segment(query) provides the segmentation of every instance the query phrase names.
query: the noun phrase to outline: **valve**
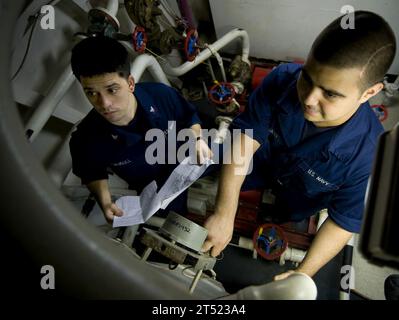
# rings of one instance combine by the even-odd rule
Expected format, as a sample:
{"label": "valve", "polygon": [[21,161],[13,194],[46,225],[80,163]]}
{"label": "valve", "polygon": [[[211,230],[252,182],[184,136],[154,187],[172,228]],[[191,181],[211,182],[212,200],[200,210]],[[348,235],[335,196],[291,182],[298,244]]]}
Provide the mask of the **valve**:
{"label": "valve", "polygon": [[185,39],[184,44],[184,52],[187,59],[187,61],[193,61],[198,54],[199,53],[198,42],[199,38],[198,33],[196,29],[188,29]]}
{"label": "valve", "polygon": [[133,41],[133,46],[135,51],[141,53],[142,53],[145,51],[148,39],[144,28],[139,26],[136,26],[133,33],[132,37]]}
{"label": "valve", "polygon": [[208,93],[208,96],[210,100],[214,103],[218,105],[229,105],[232,101],[235,95],[235,90],[233,86],[229,83],[221,82],[223,83],[215,82],[217,83],[213,86],[212,86]]}
{"label": "valve", "polygon": [[372,109],[376,115],[380,122],[382,122],[386,120],[388,116],[388,112],[386,106],[381,104],[382,105],[372,105],[371,107]]}
{"label": "valve", "polygon": [[288,246],[288,242],[285,234],[282,228],[277,225],[273,224],[263,224],[257,228],[254,234],[253,239],[254,248],[258,254],[267,260],[274,260],[281,256],[284,252]]}

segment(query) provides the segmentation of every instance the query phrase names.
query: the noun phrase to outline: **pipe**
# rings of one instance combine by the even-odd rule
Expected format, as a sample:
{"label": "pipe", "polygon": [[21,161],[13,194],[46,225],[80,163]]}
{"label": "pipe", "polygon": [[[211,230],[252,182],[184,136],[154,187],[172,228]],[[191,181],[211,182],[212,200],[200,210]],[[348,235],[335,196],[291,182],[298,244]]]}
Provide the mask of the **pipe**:
{"label": "pipe", "polygon": [[221,57],[219,53],[218,52],[214,52],[213,54],[216,58],[220,68],[222,75],[223,82],[227,82],[227,80],[224,67],[222,58]]}
{"label": "pipe", "polygon": [[217,134],[214,139],[213,143],[218,144],[222,144],[226,138],[228,131],[228,129],[233,119],[229,117],[225,116],[219,116],[216,118],[216,122],[219,126],[218,129]]}
{"label": "pipe", "polygon": [[[287,247],[283,254],[280,256],[280,260],[279,261],[280,265],[284,265],[286,261],[291,261],[297,263],[301,263],[306,255],[306,251],[305,251],[290,247]],[[233,238],[231,242],[228,244],[235,246],[246,249],[252,251],[254,250],[254,246],[253,241],[254,240],[240,236],[239,237]]]}
{"label": "pipe", "polygon": [[328,213],[327,209],[323,209],[319,211],[319,216],[316,230],[318,231],[324,222],[328,217]]}
{"label": "pipe", "polygon": [[71,66],[68,63],[68,65],[51,89],[49,93],[35,110],[32,116],[29,120],[25,127],[26,133],[28,137],[29,141],[33,141],[45,125],[64,96],[71,86],[75,80],[75,78],[72,72]]}
{"label": "pipe", "polygon": [[[107,13],[108,13],[114,16],[114,17],[117,15],[119,6],[119,0],[102,0],[98,1],[94,0],[90,1],[89,0],[89,4],[92,9],[97,8],[107,9]],[[106,6],[105,4],[106,1]]]}
{"label": "pipe", "polygon": [[182,18],[184,18],[187,23],[188,23],[189,27],[196,28],[193,17],[191,8],[190,7],[187,0],[177,0],[178,5]]}
{"label": "pipe", "polygon": [[47,171],[48,171],[49,175],[54,183],[55,183],[57,187],[61,188],[71,169],[72,165],[72,161],[69,149],[69,143],[71,134],[76,128],[80,121],[78,121],[71,129],[68,133],[62,144],[59,149],[59,151],[56,155],[52,160],[50,165]]}
{"label": "pipe", "polygon": [[283,254],[280,257],[279,263],[280,265],[284,265],[286,261],[291,261],[297,263],[301,263],[303,260],[307,252],[305,251],[290,247],[287,247]]}
{"label": "pipe", "polygon": [[161,67],[158,62],[153,56],[146,54],[142,54],[137,57],[134,61],[131,67],[131,74],[136,82],[138,82],[144,72],[147,68],[155,80],[170,86],[170,83]]}
{"label": "pipe", "polygon": [[174,76],[180,76],[186,73],[191,70],[198,65],[206,60],[213,55],[213,53],[218,51],[230,43],[237,38],[241,38],[243,46],[242,53],[242,60],[250,65],[249,58],[249,38],[248,34],[245,30],[236,28],[232,30],[226,34],[218,40],[212,44],[208,44],[206,49],[200,52],[193,62],[188,62],[188,61],[177,67],[172,67],[168,64],[164,64],[164,69],[167,74]]}
{"label": "pipe", "polygon": [[255,286],[249,286],[235,293],[225,297],[220,298],[220,300],[315,300],[317,296],[317,288],[315,283],[311,277],[303,273],[295,272],[285,279],[271,282],[266,284]]}
{"label": "pipe", "polygon": [[213,81],[216,81],[216,79],[212,65],[210,60],[208,60],[207,65],[208,63],[209,70]]}
{"label": "pipe", "polygon": [[106,7],[107,11],[108,11],[114,16],[116,16],[118,11],[119,5],[119,0],[108,0],[107,6]]}

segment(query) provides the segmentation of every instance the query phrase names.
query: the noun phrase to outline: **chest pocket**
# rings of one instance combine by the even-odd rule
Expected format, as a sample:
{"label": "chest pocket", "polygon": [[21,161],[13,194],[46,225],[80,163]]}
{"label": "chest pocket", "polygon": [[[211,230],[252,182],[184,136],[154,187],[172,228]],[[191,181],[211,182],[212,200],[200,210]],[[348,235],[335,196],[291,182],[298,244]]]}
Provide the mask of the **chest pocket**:
{"label": "chest pocket", "polygon": [[339,189],[337,185],[330,182],[324,177],[310,167],[304,160],[300,160],[293,167],[290,174],[286,174],[279,178],[280,185],[282,185],[290,189],[293,189],[298,192],[302,193],[308,197],[315,198],[321,196],[325,196],[329,193]]}

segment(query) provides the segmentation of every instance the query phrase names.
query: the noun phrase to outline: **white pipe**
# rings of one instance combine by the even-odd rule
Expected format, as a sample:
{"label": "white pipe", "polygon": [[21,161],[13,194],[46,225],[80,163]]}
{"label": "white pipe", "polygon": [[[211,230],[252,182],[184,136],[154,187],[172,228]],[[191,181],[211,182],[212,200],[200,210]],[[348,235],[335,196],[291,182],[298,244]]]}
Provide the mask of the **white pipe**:
{"label": "white pipe", "polygon": [[295,272],[285,279],[271,282],[266,284],[255,286],[249,286],[235,293],[225,297],[220,298],[220,300],[315,300],[317,297],[317,288],[315,283],[311,277],[303,273]]}
{"label": "white pipe", "polygon": [[188,61],[177,67],[172,67],[168,64],[164,64],[164,69],[167,74],[174,76],[180,76],[186,73],[213,55],[213,53],[218,51],[230,43],[237,38],[241,38],[243,47],[242,52],[242,60],[250,65],[249,58],[249,38],[248,34],[245,30],[236,28],[229,32],[212,44],[208,44],[206,49],[200,52],[193,62],[188,62]]}
{"label": "white pipe", "polygon": [[157,81],[165,84],[170,86],[170,83],[161,67],[158,62],[153,56],[146,54],[142,54],[136,58],[131,66],[131,73],[136,83],[137,83],[146,69],[148,68],[148,70],[154,78]]}
{"label": "white pipe", "polygon": [[68,65],[51,89],[47,96],[42,100],[40,104],[35,110],[32,116],[29,120],[25,127],[26,131],[31,129],[33,132],[29,138],[30,142],[34,140],[45,125],[64,96],[75,80],[75,78],[72,72],[71,66],[68,63]]}
{"label": "white pipe", "polygon": [[208,64],[207,62],[209,69],[209,70],[211,74],[212,80],[215,81],[216,79],[213,69],[212,65],[210,60],[208,60]]}
{"label": "white pipe", "polygon": [[[306,251],[305,251],[290,247],[287,247],[283,254],[280,257],[280,265],[284,265],[286,261],[290,261],[298,263],[302,262],[306,254]],[[230,243],[230,245],[236,246],[253,251],[254,247],[253,240],[248,238],[243,237],[239,237],[238,244]]]}
{"label": "white pipe", "polygon": [[117,15],[119,6],[119,0],[108,0],[106,5],[103,8],[103,3],[100,4],[102,5],[92,6],[90,2],[89,1],[89,6],[91,9],[98,8],[106,9],[107,13],[112,15],[114,17]]}
{"label": "white pipe", "polygon": [[221,117],[220,119],[219,126],[218,130],[213,142],[216,144],[222,144],[226,138],[228,131],[228,129],[232,121],[232,118],[226,117]]}
{"label": "white pipe", "polygon": [[215,52],[214,51],[214,55],[216,58],[218,63],[222,74],[222,78],[224,82],[227,82],[227,80],[224,67],[222,58],[221,57],[219,53]]}
{"label": "white pipe", "polygon": [[279,261],[280,265],[284,265],[285,263],[285,261],[291,261],[297,263],[301,263],[303,260],[306,254],[306,251],[301,250],[290,247],[287,247],[283,254],[280,256],[280,260]]}
{"label": "white pipe", "polygon": [[62,144],[59,149],[59,151],[56,155],[52,160],[50,165],[48,169],[49,176],[50,176],[57,187],[61,188],[71,169],[72,165],[72,160],[71,155],[69,149],[69,145],[71,134],[76,128],[80,121],[78,121],[71,129],[68,133]]}
{"label": "white pipe", "polygon": [[319,216],[317,226],[317,230],[316,228],[317,232],[321,226],[328,217],[328,213],[327,209],[323,209],[319,211]]}
{"label": "white pipe", "polygon": [[106,8],[113,16],[116,16],[118,11],[119,5],[119,0],[108,0],[108,2]]}

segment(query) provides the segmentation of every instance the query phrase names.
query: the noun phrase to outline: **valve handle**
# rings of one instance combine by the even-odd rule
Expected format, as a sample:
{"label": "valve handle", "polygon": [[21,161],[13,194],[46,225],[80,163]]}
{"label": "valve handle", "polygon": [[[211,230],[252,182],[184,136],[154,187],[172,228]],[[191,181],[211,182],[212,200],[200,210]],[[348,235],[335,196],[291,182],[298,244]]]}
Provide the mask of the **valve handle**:
{"label": "valve handle", "polygon": [[148,38],[144,28],[139,26],[136,26],[132,36],[133,40],[133,46],[135,51],[141,53],[142,53],[145,51]]}
{"label": "valve handle", "polygon": [[217,82],[208,92],[208,98],[214,103],[218,105],[225,105],[230,104],[236,93],[234,88],[230,83],[224,82],[221,83]]}
{"label": "valve handle", "polygon": [[381,104],[382,105],[372,105],[371,107],[374,112],[381,123],[387,119],[388,115],[388,111],[385,105]]}
{"label": "valve handle", "polygon": [[277,225],[273,224],[264,224],[259,226],[254,233],[253,240],[254,247],[258,254],[267,260],[274,260],[281,256],[284,252],[288,246],[288,242],[285,234],[282,228]]}
{"label": "valve handle", "polygon": [[187,31],[184,46],[184,51],[188,62],[189,61],[193,61],[198,54],[199,53],[198,42],[199,38],[198,33],[196,29],[191,28]]}

